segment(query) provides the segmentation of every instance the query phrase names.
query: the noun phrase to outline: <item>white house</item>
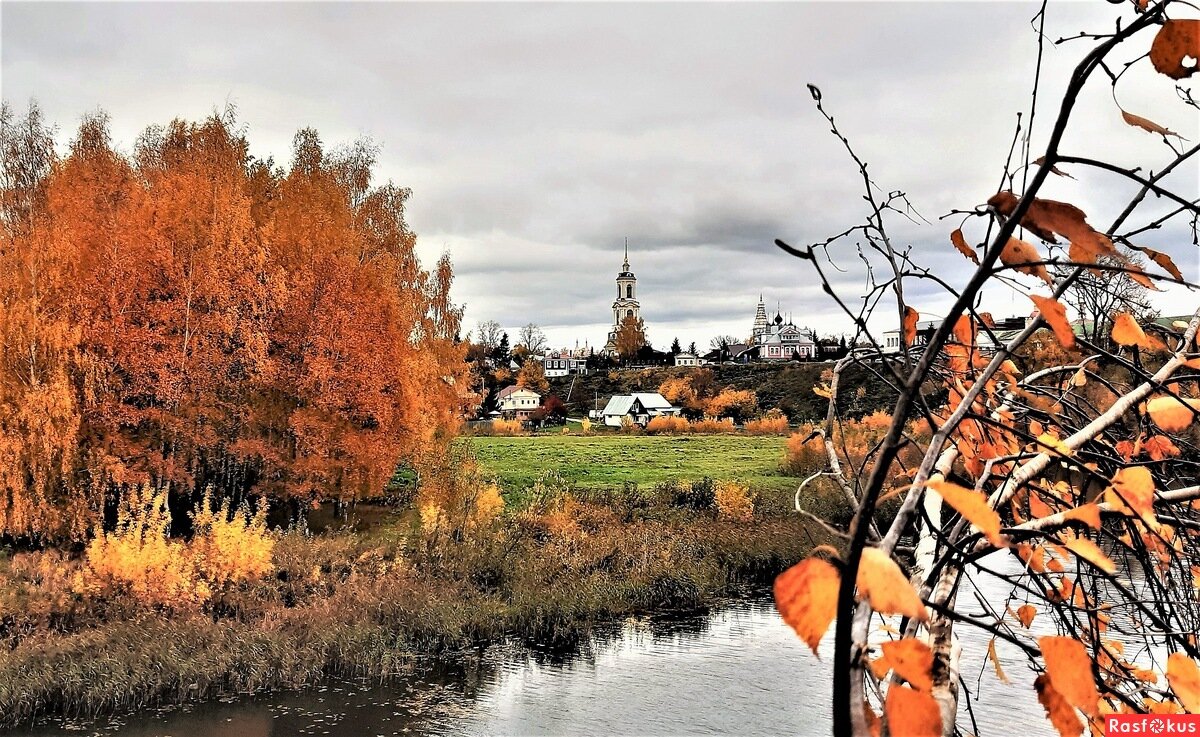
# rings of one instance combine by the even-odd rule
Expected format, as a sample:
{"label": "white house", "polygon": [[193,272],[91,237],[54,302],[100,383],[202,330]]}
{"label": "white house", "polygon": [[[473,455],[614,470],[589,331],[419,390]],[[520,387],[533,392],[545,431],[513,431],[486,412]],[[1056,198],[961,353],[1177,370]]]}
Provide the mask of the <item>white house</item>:
{"label": "white house", "polygon": [[504,418],[524,420],[541,405],[541,397],[538,392],[524,387],[511,386],[500,390],[497,396],[498,409]]}
{"label": "white house", "polygon": [[543,363],[544,375],[549,378],[562,377],[574,374],[587,374],[587,362],[586,357],[572,355],[568,351],[549,353],[539,359]]}
{"label": "white house", "polygon": [[674,356],[674,366],[684,366],[688,367],[699,366],[701,362],[699,358],[695,355],[690,353],[679,353]]}
{"label": "white house", "polygon": [[660,393],[635,393],[626,395],[613,395],[601,413],[603,423],[608,426],[621,427],[624,417],[629,417],[633,423],[645,426],[652,417],[678,415],[681,409],[672,405]]}

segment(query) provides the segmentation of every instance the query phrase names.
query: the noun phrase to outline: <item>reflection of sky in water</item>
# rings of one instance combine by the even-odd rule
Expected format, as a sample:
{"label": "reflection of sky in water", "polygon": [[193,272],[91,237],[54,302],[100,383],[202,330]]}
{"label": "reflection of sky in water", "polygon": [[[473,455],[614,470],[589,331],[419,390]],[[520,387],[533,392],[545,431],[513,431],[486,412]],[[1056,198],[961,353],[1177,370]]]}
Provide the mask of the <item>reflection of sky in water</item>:
{"label": "reflection of sky in water", "polygon": [[[494,646],[456,662],[421,662],[385,686],[345,681],[309,691],[187,706],[121,719],[18,732],[23,737],[75,734],[114,734],[123,737],[279,737],[295,735],[535,735],[828,734],[832,629],[820,648],[825,661],[816,660],[766,602],[739,603],[711,614],[678,618],[633,618],[604,629],[571,656],[517,644]],[[1050,730],[1032,687],[1033,676],[1016,647],[1000,641],[996,648],[1012,684],[1001,684],[986,657],[989,635],[980,630],[958,626],[964,649],[961,672],[981,734],[1047,734]],[[971,572],[982,598],[997,608],[1007,600],[1008,586],[989,575]],[[1014,557],[1003,554],[987,558],[987,565],[1009,574],[1019,569]],[[983,611],[970,588],[963,588],[958,605],[967,613]],[[1032,635],[1053,634],[1051,618],[1039,614]],[[961,725],[973,732],[964,702]]]}

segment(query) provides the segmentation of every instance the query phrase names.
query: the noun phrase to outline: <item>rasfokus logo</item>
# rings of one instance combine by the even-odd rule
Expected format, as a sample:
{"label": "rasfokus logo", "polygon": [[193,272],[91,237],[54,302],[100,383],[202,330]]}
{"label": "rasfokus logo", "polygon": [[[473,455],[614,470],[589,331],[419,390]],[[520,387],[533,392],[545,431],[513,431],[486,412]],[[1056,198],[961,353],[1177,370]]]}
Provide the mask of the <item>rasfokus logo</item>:
{"label": "rasfokus logo", "polygon": [[1200,715],[1184,714],[1156,715],[1138,714],[1122,714],[1105,716],[1105,735],[1111,737],[1121,735],[1148,735],[1152,737],[1175,735],[1196,735],[1200,737]]}

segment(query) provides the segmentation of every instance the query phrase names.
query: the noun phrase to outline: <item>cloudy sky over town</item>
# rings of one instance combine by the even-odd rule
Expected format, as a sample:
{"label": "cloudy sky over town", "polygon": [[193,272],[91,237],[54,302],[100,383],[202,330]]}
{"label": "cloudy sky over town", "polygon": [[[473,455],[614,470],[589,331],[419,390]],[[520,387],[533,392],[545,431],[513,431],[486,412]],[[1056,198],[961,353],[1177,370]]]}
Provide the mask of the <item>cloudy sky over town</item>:
{"label": "cloudy sky over town", "polygon": [[[287,162],[295,130],[313,126],[331,147],[366,135],[380,146],[378,174],[413,189],[409,218],[428,260],[448,250],[457,269],[456,300],[467,304],[466,325],[493,318],[512,332],[527,321],[541,324],[555,345],[603,344],[626,236],[650,339],[662,349],[675,337],[704,346],[714,334],[747,335],[759,296],[821,334],[850,330],[850,322],[823,293],[810,266],[777,251],[773,239],[809,244],[860,222],[865,214],[857,172],[816,111],[805,85],[813,82],[884,190],[903,189],[929,223],[897,221],[895,236],[944,279],[964,278],[969,264],[950,248],[946,237],[962,218],[938,219],[954,208],[970,209],[995,192],[1020,110],[1027,110],[1036,54],[1035,3],[557,4],[107,4],[29,4],[2,4],[2,98],[19,108],[35,97],[67,143],[82,114],[100,108],[110,113],[115,140],[128,150],[142,128],[178,117],[197,119],[234,104],[256,155]],[[1167,160],[1161,139],[1123,124],[1110,87],[1102,82],[1086,90],[1063,148],[1153,170]],[[1135,67],[1116,90],[1121,105],[1196,140],[1197,120],[1175,100],[1172,81]],[[1046,195],[1081,205],[1097,227],[1106,227],[1132,188],[1114,177],[1074,172],[1080,179],[1053,178]],[[1034,147],[1043,146],[1069,69],[1090,47],[1074,42],[1046,48]],[[1046,31],[1051,40],[1084,30],[1107,31],[1123,9],[1099,1],[1052,5]],[[1197,258],[1185,228],[1150,233],[1142,244],[1170,252],[1188,277],[1197,277]],[[853,242],[835,248],[837,288],[851,300],[863,291]],[[999,285],[986,292],[984,308],[998,316],[1030,312],[1026,297]],[[910,298],[930,316],[949,303],[931,285],[916,287]],[[1166,313],[1194,310],[1195,294],[1168,290],[1159,307]]]}

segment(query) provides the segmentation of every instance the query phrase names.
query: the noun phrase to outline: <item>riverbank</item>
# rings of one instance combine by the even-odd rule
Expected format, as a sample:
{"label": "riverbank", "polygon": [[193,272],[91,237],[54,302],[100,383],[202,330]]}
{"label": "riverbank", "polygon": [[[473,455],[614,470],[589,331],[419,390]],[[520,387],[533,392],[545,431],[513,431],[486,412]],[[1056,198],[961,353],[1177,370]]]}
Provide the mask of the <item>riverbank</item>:
{"label": "riverbank", "polygon": [[595,624],[623,614],[669,608],[703,608],[725,595],[733,585],[750,580],[768,580],[824,540],[789,511],[791,499],[767,493],[749,494],[751,510],[724,502],[711,482],[670,483],[634,492],[574,492],[542,484],[521,503],[484,520],[468,514],[469,524],[443,523],[441,515],[399,511],[369,531],[311,535],[295,530],[276,536],[272,574],[221,591],[201,608],[147,607],[124,597],[87,598],[65,586],[82,563],[55,551],[17,553],[0,565],[0,600],[4,614],[0,631],[0,720],[7,727],[52,714],[82,716],[131,711],[155,705],[311,685],[332,676],[386,678],[415,655],[442,653],[511,636],[542,644],[570,644]]}

